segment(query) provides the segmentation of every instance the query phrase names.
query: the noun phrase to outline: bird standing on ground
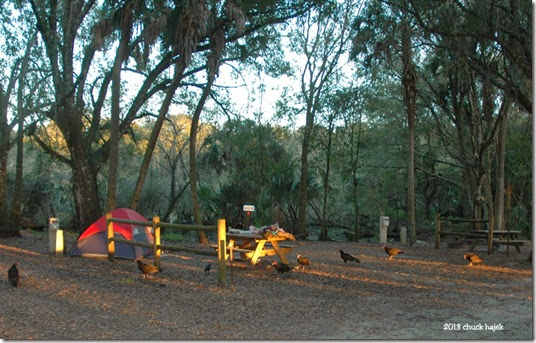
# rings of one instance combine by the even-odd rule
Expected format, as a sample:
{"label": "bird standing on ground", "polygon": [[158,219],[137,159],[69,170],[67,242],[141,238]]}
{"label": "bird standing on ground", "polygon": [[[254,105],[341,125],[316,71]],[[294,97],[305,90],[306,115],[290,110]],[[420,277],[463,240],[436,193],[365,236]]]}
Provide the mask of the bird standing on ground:
{"label": "bird standing on ground", "polygon": [[205,275],[206,276],[208,275],[211,268],[211,263],[208,263],[204,269]]}
{"label": "bird standing on ground", "polygon": [[359,263],[360,263],[360,260],[357,258],[349,254],[344,252],[345,251],[340,250],[340,255],[344,262],[345,264],[348,261],[353,261]]}
{"label": "bird standing on ground", "polygon": [[476,254],[470,253],[464,253],[464,259],[465,259],[469,261],[469,266],[472,266],[476,264],[480,264],[483,262]]}
{"label": "bird standing on ground", "polygon": [[141,258],[137,258],[136,261],[138,265],[139,270],[142,271],[143,275],[144,273],[143,278],[145,278],[149,275],[154,274],[160,272],[162,272],[163,269],[161,268],[157,268],[157,267],[153,265],[147,264],[141,261]]}
{"label": "bird standing on ground", "polygon": [[388,248],[388,247],[384,245],[383,248],[390,257],[389,256],[389,260],[392,260],[396,255],[404,253],[405,252],[397,248]]}
{"label": "bird standing on ground", "polygon": [[18,287],[19,285],[20,278],[19,276],[19,272],[17,268],[18,262],[15,262],[8,271],[8,280],[10,285],[14,287]]}
{"label": "bird standing on ground", "polygon": [[301,266],[302,266],[304,269],[306,265],[308,266],[312,264],[308,258],[301,256],[303,255],[298,254],[297,257],[298,267]]}
{"label": "bird standing on ground", "polygon": [[291,269],[288,264],[282,263],[280,264],[276,261],[275,261],[271,264],[275,267],[279,274],[283,274],[286,272],[290,272]]}

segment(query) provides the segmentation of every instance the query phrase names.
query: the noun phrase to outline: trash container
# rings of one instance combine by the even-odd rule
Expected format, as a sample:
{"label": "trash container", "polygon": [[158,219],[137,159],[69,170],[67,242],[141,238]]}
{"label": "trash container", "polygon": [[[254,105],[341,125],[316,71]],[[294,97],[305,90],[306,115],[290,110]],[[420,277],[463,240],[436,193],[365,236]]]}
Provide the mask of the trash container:
{"label": "trash container", "polygon": [[379,226],[380,232],[379,237],[380,243],[387,243],[387,231],[389,223],[389,217],[385,216],[380,216],[380,222]]}
{"label": "trash container", "polygon": [[48,230],[49,234],[49,252],[57,256],[63,256],[64,248],[64,241],[63,230],[59,230],[59,220],[56,218],[49,218],[49,226]]}

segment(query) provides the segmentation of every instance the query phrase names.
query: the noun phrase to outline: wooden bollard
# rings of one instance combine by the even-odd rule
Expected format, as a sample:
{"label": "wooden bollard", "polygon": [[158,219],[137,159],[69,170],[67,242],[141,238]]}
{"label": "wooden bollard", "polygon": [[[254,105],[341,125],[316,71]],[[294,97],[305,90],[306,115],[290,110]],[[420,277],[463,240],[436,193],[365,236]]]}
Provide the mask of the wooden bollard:
{"label": "wooden bollard", "polygon": [[161,242],[160,231],[161,233],[160,224],[160,219],[157,215],[156,217],[153,217],[152,225],[153,231],[153,245],[154,261],[154,265],[158,268],[160,268],[160,262],[161,250],[160,246]]}
{"label": "wooden bollard", "polygon": [[226,226],[225,219],[219,219],[217,223],[217,228],[218,250],[218,285],[223,288],[226,288]]}
{"label": "wooden bollard", "polygon": [[115,261],[115,244],[113,240],[114,235],[113,230],[112,214],[111,213],[107,213],[105,217],[106,218],[107,228],[108,249],[108,259],[111,263]]}
{"label": "wooden bollard", "polygon": [[233,249],[234,247],[232,245],[228,248],[230,248],[230,252],[229,255],[230,259],[231,273],[231,284],[232,288],[234,286],[233,269]]}

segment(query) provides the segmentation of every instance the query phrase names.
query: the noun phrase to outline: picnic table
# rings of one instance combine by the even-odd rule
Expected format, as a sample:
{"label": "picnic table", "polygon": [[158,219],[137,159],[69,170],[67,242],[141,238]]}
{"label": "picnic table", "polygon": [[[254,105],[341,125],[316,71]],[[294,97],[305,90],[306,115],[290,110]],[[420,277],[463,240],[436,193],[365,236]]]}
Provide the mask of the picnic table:
{"label": "picnic table", "polygon": [[[493,230],[493,245],[495,250],[499,249],[500,245],[514,245],[518,253],[522,252],[519,247],[524,245],[525,242],[531,242],[529,241],[520,239],[518,235],[522,232],[518,230]],[[472,230],[471,232],[476,236],[471,240],[470,252],[471,252],[480,241],[485,241],[485,239],[479,237],[478,235],[488,235],[490,230]]]}
{"label": "picnic table", "polygon": [[265,233],[227,233],[226,237],[228,241],[227,248],[227,252],[240,253],[241,257],[249,260],[253,265],[257,264],[259,258],[266,256],[272,256],[277,255],[283,263],[288,264],[287,254],[291,252],[293,246],[279,243],[286,241],[296,241],[292,234],[284,232],[280,232],[276,234],[269,231]]}

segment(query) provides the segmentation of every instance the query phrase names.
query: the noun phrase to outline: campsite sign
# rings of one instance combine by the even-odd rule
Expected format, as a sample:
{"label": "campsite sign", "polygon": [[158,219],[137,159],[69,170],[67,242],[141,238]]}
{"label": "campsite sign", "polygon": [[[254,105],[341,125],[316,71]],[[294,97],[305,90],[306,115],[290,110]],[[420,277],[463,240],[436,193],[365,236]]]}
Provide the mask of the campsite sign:
{"label": "campsite sign", "polygon": [[243,205],[243,211],[246,212],[254,212],[255,210],[255,206],[253,205],[249,205],[245,204],[247,205]]}

